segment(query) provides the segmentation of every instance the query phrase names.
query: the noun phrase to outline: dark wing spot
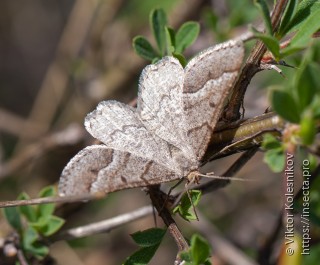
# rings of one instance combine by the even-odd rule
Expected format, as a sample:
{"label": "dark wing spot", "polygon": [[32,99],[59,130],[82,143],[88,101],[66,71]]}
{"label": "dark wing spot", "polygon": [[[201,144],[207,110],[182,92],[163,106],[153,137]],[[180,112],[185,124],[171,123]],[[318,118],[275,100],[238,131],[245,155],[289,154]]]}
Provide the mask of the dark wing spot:
{"label": "dark wing spot", "polygon": [[94,174],[95,175],[97,175],[99,171],[100,170],[94,169],[90,169],[90,172]]}
{"label": "dark wing spot", "polygon": [[127,184],[127,180],[124,176],[120,176],[121,180],[123,183]]}

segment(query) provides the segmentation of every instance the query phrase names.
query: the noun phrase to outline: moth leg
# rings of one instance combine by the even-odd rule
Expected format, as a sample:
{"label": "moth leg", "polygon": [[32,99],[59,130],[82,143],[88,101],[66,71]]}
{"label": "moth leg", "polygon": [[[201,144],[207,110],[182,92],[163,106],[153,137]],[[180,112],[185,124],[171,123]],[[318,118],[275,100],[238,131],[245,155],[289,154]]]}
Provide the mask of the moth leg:
{"label": "moth leg", "polygon": [[166,208],[167,203],[170,201],[170,197],[173,190],[182,183],[185,179],[183,178],[181,178],[174,186],[170,187],[169,191],[168,192],[165,197],[165,199],[163,205],[160,210],[161,212],[165,206]]}

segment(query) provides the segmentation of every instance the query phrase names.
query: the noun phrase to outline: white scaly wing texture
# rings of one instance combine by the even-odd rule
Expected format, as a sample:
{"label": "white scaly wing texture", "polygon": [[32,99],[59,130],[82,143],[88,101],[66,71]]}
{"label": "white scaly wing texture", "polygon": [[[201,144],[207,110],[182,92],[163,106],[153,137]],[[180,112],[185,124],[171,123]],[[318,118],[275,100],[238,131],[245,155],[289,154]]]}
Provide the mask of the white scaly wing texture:
{"label": "white scaly wing texture", "polygon": [[137,105],[137,111],[144,125],[149,131],[163,139],[167,142],[175,146],[182,151],[187,158],[196,162],[191,146],[188,145],[187,136],[185,130],[186,125],[185,123],[183,105],[183,95],[184,69],[176,58],[172,57],[165,57],[157,63],[146,67],[141,74],[139,82],[139,89]]}
{"label": "white scaly wing texture", "polygon": [[244,56],[244,49],[242,41],[230,41],[209,48],[192,59],[185,68],[185,76],[183,90],[183,101],[184,117],[186,126],[184,127],[186,131],[188,144],[191,146],[195,156],[200,161],[204,154],[210,141],[212,133],[220,117],[226,99],[237,78]]}
{"label": "white scaly wing texture", "polygon": [[244,55],[243,43],[231,41],[210,48],[193,58],[184,70],[177,60],[168,56],[154,65],[146,67],[140,79],[138,102],[137,110],[116,101],[105,101],[100,103],[95,110],[86,117],[85,126],[90,133],[106,145],[101,145],[88,147],[78,153],[68,164],[65,168],[60,179],[59,190],[61,195],[77,194],[100,191],[109,192],[123,189],[157,184],[178,179],[196,169],[207,147],[213,130],[220,116],[226,98],[237,77]]}
{"label": "white scaly wing texture", "polygon": [[101,102],[94,111],[88,114],[85,120],[85,127],[90,134],[101,141],[109,148],[125,152],[128,152],[146,159],[153,160],[159,164],[171,170],[180,172],[180,167],[172,158],[178,151],[167,142],[160,138],[151,131],[148,130],[141,121],[135,109],[119,102],[110,100]]}
{"label": "white scaly wing texture", "polygon": [[109,148],[104,145],[94,145],[86,148],[79,152],[68,164],[64,169],[60,178],[59,187],[59,192],[60,196],[103,192],[107,193],[128,188],[139,187],[151,185],[174,180],[182,177],[155,162],[129,153],[115,150]]}

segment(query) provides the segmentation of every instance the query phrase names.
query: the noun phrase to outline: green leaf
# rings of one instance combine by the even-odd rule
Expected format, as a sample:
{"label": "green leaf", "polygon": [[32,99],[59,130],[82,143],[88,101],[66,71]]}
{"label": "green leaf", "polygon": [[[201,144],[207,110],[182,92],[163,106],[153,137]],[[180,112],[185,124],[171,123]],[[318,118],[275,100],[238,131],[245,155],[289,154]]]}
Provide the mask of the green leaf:
{"label": "green leaf", "polygon": [[300,28],[301,24],[305,23],[306,19],[314,12],[320,8],[318,0],[304,0],[299,3],[299,4],[293,17],[290,22],[284,30],[283,29],[284,34],[288,33],[289,32]]}
{"label": "green leaf", "polygon": [[181,53],[195,41],[198,36],[200,29],[199,23],[190,21],[185,23],[181,26],[176,34],[175,39],[175,52],[177,53]]}
{"label": "green leaf", "polygon": [[277,148],[280,148],[282,146],[280,141],[274,136],[272,134],[268,133],[263,136],[262,148],[265,150],[269,150]]}
{"label": "green leaf", "polygon": [[196,234],[192,236],[191,240],[191,244],[190,249],[193,262],[194,265],[198,265],[202,264],[209,258],[210,254],[210,247],[208,243],[204,238],[199,235]]}
{"label": "green leaf", "polygon": [[171,45],[175,46],[175,34],[176,34],[173,28],[166,26],[165,28],[168,34],[167,37],[168,35]]}
{"label": "green leaf", "polygon": [[160,53],[161,57],[165,55],[166,43],[166,36],[165,27],[167,24],[167,18],[165,13],[163,9],[155,9],[151,12],[150,17],[150,23],[152,30],[154,36]]}
{"label": "green leaf", "polygon": [[287,48],[288,46],[287,47],[281,50],[280,53],[280,59],[282,59],[292,54],[294,54],[301,51],[304,47],[291,46],[290,48]]}
{"label": "green leaf", "polygon": [[142,36],[136,36],[133,40],[133,47],[135,52],[141,57],[147,60],[153,61],[154,59],[158,57],[157,53],[156,53],[151,45],[147,39]]}
{"label": "green leaf", "polygon": [[[312,224],[316,225],[318,228],[320,225],[320,218],[318,214],[314,211],[310,211],[310,216],[309,218]],[[312,207],[312,209],[316,208],[317,205],[318,207],[319,201],[315,202],[317,203],[311,203],[310,208]],[[303,208],[302,206],[300,210],[299,208],[299,211],[303,212]]]}
{"label": "green leaf", "polygon": [[22,239],[22,246],[24,250],[29,252],[38,257],[39,258],[41,258],[45,256],[49,253],[49,251],[47,247],[38,242],[39,236],[39,235],[35,229],[31,227],[29,227],[24,231]]}
{"label": "green leaf", "polygon": [[152,64],[154,64],[158,62],[161,58],[157,57],[156,57],[152,60]]}
{"label": "green leaf", "polygon": [[277,149],[272,149],[267,151],[264,156],[264,161],[269,167],[273,172],[280,172],[284,169],[285,163],[285,157],[284,153],[283,148],[275,148]]}
{"label": "green leaf", "polygon": [[154,64],[160,61],[161,58],[157,57],[153,59],[151,63]]}
{"label": "green leaf", "polygon": [[20,217],[20,214],[17,208],[18,207],[6,207],[8,208],[4,208],[3,211],[4,216],[8,222],[11,226],[12,227],[20,233],[21,233],[22,229],[22,225]]}
{"label": "green leaf", "polygon": [[253,28],[251,28],[253,32],[255,37],[259,38],[266,46],[268,49],[273,55],[277,61],[280,59],[280,47],[279,40],[271,35],[263,34],[259,32]]}
{"label": "green leaf", "polygon": [[296,93],[297,102],[299,103],[299,108],[300,112],[303,112],[312,102],[315,97],[317,90],[318,85],[319,86],[320,82],[320,78],[319,71],[320,73],[320,68],[318,65],[307,60],[302,67],[300,67],[296,75],[296,79],[294,83],[295,84],[294,88]]}
{"label": "green leaf", "polygon": [[173,53],[173,56],[179,60],[180,64],[184,67],[187,65],[187,61],[185,57],[181,54]]}
{"label": "green leaf", "polygon": [[308,155],[307,159],[309,160],[310,166],[310,170],[313,171],[315,170],[318,164],[318,162],[316,156],[312,154],[308,153]]}
{"label": "green leaf", "polygon": [[218,21],[219,19],[217,15],[213,9],[209,8],[208,8],[204,10],[204,12],[203,16],[206,26],[210,28],[213,32],[217,32],[218,30]]}
{"label": "green leaf", "polygon": [[184,251],[179,253],[179,255],[182,260],[187,262],[187,264],[188,264],[192,262],[192,258],[191,255],[190,250],[188,251]]}
{"label": "green leaf", "polygon": [[[34,206],[30,205],[26,205],[22,206],[19,206],[19,209],[22,214],[26,217],[28,221],[33,222],[35,222],[37,217],[36,211]],[[27,200],[31,198],[26,194],[27,193],[22,193],[18,196],[18,200]]]}
{"label": "green leaf", "polygon": [[150,261],[154,255],[159,246],[160,245],[154,245],[156,246],[142,248],[137,251],[129,257],[127,259],[124,263],[124,265],[145,265],[149,264]]}
{"label": "green leaf", "polygon": [[290,122],[295,123],[299,123],[300,119],[300,116],[299,109],[291,94],[285,91],[279,90],[273,90],[271,96],[271,100],[273,109],[282,117]]}
{"label": "green leaf", "polygon": [[310,42],[312,34],[319,30],[320,26],[320,9],[319,9],[311,14],[303,23],[299,28],[299,30],[297,33],[290,42],[290,43],[287,47],[283,49],[282,53],[282,57],[284,57],[294,52],[298,49],[301,49],[305,47]]}
{"label": "green leaf", "polygon": [[26,248],[31,245],[38,240],[39,236],[36,230],[33,228],[29,226],[30,227],[26,227],[28,228],[24,230],[23,237],[23,244],[24,248]]}
{"label": "green leaf", "polygon": [[264,21],[266,32],[268,35],[272,35],[272,30],[273,32],[272,25],[270,16],[270,12],[266,2],[263,0],[255,0],[254,2],[256,6],[257,6],[259,10],[262,15]]}
{"label": "green leaf", "polygon": [[56,195],[56,192],[54,186],[48,186],[44,188],[39,192],[39,196],[42,198],[47,197],[51,197]]}
{"label": "green leaf", "polygon": [[50,236],[55,233],[62,227],[65,222],[62,218],[55,216],[51,216],[47,221],[45,225],[40,228],[39,231],[42,235],[46,236]]}
{"label": "green leaf", "polygon": [[45,246],[37,242],[35,243],[28,248],[27,251],[28,251],[34,255],[38,258],[41,259],[48,255],[49,254],[49,250],[48,247]]}
{"label": "green leaf", "polygon": [[281,24],[278,31],[277,35],[279,36],[279,39],[283,37],[287,32],[285,30],[288,26],[290,22],[294,16],[295,13],[298,5],[298,0],[289,0],[285,11],[282,17]]}
{"label": "green leaf", "polygon": [[175,33],[173,29],[168,27],[165,27],[166,35],[166,45],[167,55],[171,56],[175,49],[174,47],[175,43]]}
{"label": "green leaf", "polygon": [[131,235],[134,241],[142,248],[137,251],[126,260],[124,264],[127,265],[140,265],[149,264],[150,259],[151,260],[159,246],[166,232],[166,230],[157,228],[153,228],[146,230],[141,232],[141,231],[135,233]]}
{"label": "green leaf", "polygon": [[[55,208],[55,204],[51,203],[49,204],[42,204],[38,206],[38,216],[41,217],[47,217],[49,218],[53,213]],[[39,195],[41,198],[46,197],[50,197],[55,195],[55,190],[53,186],[50,186],[46,187],[40,191]]]}
{"label": "green leaf", "polygon": [[183,218],[188,221],[192,220],[196,220],[197,218],[194,212],[193,206],[195,206],[199,203],[201,196],[201,191],[197,190],[190,190],[188,191],[191,198],[191,202],[187,192],[183,195],[180,202],[178,206],[177,206],[173,209],[173,213],[177,213]]}
{"label": "green leaf", "polygon": [[35,229],[35,230],[40,231],[43,226],[44,228],[47,224],[51,216],[42,216],[37,218],[36,222],[29,222],[29,225]]}
{"label": "green leaf", "polygon": [[303,144],[307,145],[311,145],[313,143],[317,132],[316,125],[313,115],[311,111],[305,111],[301,121],[300,124],[300,136],[302,140]]}
{"label": "green leaf", "polygon": [[153,228],[142,231],[139,231],[131,235],[131,236],[135,242],[135,243],[141,247],[149,247],[154,246],[160,244],[166,232],[166,230],[164,229],[156,228]]}

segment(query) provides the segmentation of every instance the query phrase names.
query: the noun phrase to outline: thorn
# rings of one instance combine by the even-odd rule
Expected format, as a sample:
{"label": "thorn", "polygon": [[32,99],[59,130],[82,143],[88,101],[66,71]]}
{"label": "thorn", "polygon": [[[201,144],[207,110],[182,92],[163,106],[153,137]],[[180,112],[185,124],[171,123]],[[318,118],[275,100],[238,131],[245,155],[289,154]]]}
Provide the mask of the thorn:
{"label": "thorn", "polygon": [[280,65],[295,69],[299,69],[296,67],[288,64],[283,60],[281,60],[277,63]]}
{"label": "thorn", "polygon": [[268,64],[264,63],[260,65],[260,69],[263,70],[274,70],[280,74],[283,78],[285,78],[287,77],[283,74],[281,69],[275,65],[273,64]]}
{"label": "thorn", "polygon": [[265,109],[264,114],[271,112],[272,110],[270,106],[269,106]]}
{"label": "thorn", "polygon": [[270,65],[270,69],[274,70],[280,74],[283,78],[287,79],[285,75],[283,73],[281,69],[275,65]]}

